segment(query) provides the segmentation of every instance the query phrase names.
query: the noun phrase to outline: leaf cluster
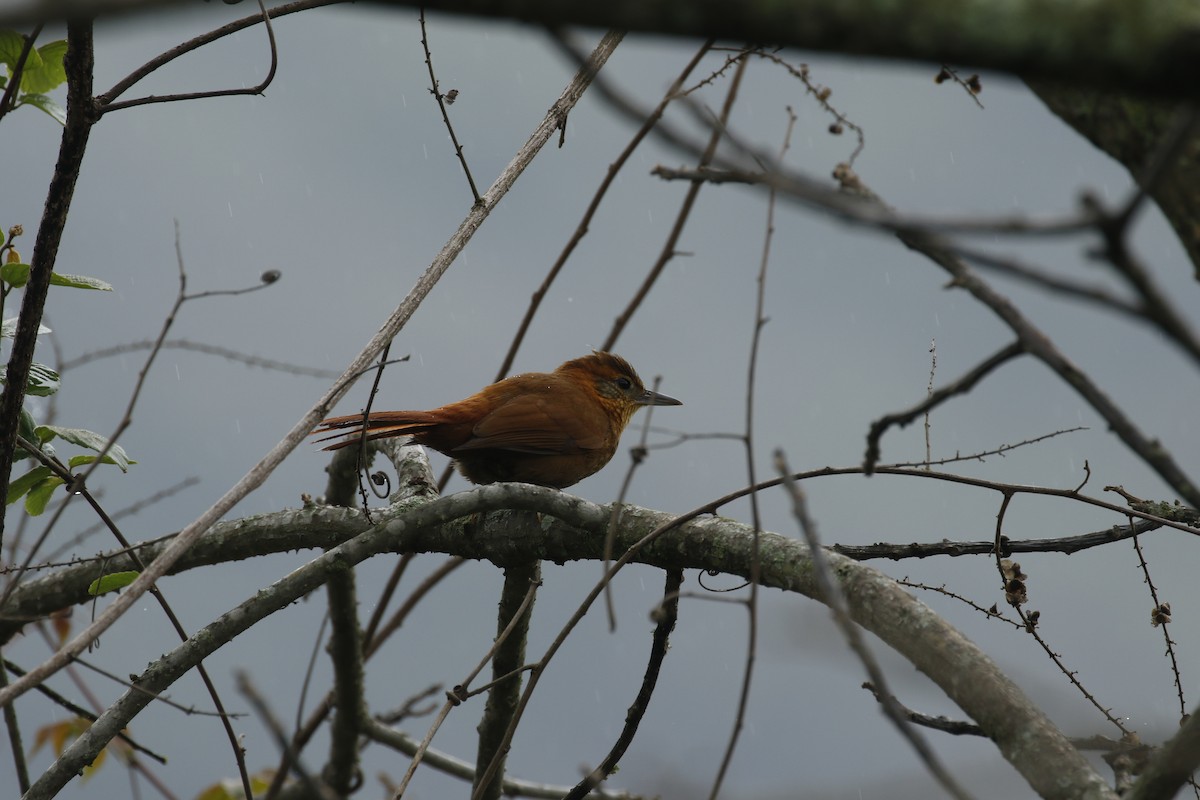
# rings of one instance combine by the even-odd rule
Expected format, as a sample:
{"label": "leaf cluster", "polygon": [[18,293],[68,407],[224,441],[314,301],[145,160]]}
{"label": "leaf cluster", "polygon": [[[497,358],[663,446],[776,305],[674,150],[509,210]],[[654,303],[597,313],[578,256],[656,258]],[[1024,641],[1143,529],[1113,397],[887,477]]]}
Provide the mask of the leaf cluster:
{"label": "leaf cluster", "polygon": [[[5,503],[11,504],[24,497],[26,512],[35,516],[43,513],[55,489],[68,483],[62,471],[45,463],[57,455],[50,443],[56,438],[93,452],[70,456],[66,464],[68,471],[99,462],[116,465],[125,473],[132,461],[120,446],[112,443],[102,435],[86,429],[53,425],[39,425],[27,406],[21,410],[18,434],[25,442],[38,448],[37,454],[25,446],[17,447],[15,460],[35,459],[42,463],[9,482]],[[27,284],[31,265],[24,263],[12,242],[24,232],[21,225],[9,229],[8,235],[0,249],[0,300],[5,300],[11,291]],[[25,389],[26,396],[48,397],[59,392],[61,381],[58,372],[46,365],[34,362],[31,366]],[[105,291],[112,291],[112,286],[103,280],[87,276],[52,273],[50,285]],[[9,318],[0,323],[0,340],[12,338],[16,334],[19,318]],[[4,31],[0,31],[0,61],[5,57]],[[39,325],[38,335],[51,332],[45,325]]]}
{"label": "leaf cluster", "polygon": [[[67,81],[63,62],[67,47],[66,40],[57,40],[37,48],[29,48],[26,53],[26,38],[14,30],[0,29],[0,61],[7,69],[7,75],[0,75],[0,87],[7,95],[8,85],[19,68],[20,82],[11,107],[26,105],[38,108],[63,125],[66,119],[65,110],[47,94]],[[25,54],[23,64],[21,54]]]}

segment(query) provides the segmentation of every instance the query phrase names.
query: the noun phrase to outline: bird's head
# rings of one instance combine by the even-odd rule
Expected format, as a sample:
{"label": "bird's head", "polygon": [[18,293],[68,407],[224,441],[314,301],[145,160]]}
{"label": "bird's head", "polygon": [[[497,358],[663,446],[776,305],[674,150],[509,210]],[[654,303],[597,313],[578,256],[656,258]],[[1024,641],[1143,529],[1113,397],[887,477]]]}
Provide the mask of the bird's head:
{"label": "bird's head", "polygon": [[642,406],[659,405],[683,405],[679,400],[647,389],[633,367],[621,357],[610,353],[597,351],[589,355],[569,361],[560,366],[556,371],[574,373],[574,377],[590,386],[611,417],[619,423],[619,429],[623,429],[637,410]]}

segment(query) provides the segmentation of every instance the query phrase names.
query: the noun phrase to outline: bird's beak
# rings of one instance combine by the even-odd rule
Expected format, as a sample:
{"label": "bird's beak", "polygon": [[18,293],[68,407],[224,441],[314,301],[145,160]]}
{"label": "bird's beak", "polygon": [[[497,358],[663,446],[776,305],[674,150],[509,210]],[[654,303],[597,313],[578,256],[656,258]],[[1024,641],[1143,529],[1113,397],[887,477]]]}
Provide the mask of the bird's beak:
{"label": "bird's beak", "polygon": [[636,401],[637,405],[642,406],[653,406],[682,405],[682,402],[674,398],[647,389]]}

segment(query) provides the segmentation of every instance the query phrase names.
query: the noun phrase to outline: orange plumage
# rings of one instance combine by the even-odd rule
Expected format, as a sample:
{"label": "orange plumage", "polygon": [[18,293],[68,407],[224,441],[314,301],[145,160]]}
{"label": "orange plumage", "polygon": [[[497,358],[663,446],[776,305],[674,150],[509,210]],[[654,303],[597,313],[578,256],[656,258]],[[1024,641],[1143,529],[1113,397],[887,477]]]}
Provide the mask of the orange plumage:
{"label": "orange plumage", "polygon": [[369,440],[403,435],[453,458],[461,474],[475,484],[514,481],[559,488],[570,486],[601,469],[613,457],[623,431],[638,408],[649,405],[681,405],[679,400],[647,390],[634,369],[622,358],[611,353],[598,352],[563,363],[552,373],[527,373],[504,379],[465,399],[428,411],[373,411],[365,420],[362,414],[329,418],[321,422],[314,434],[330,434],[319,441],[345,437],[323,449],[331,450],[353,445],[364,437]]}

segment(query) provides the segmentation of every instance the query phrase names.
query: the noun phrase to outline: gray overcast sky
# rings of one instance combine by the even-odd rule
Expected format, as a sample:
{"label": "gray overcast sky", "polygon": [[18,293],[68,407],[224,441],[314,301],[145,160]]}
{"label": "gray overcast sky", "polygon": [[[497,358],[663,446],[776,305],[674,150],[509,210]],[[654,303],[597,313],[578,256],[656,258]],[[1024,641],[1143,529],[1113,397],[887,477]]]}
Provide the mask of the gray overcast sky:
{"label": "gray overcast sky", "polygon": [[[191,291],[247,287],[270,267],[284,278],[261,293],[187,303],[171,336],[308,366],[340,370],[396,307],[472,202],[428,87],[415,12],[344,6],[278,19],[279,74],[265,95],[148,106],[107,115],[94,131],[57,269],[112,282],[114,294],[54,291],[47,316],[65,356],[155,336],[177,290],[173,223],[178,220]],[[949,381],[1011,340],[990,312],[944,286],[944,274],[896,242],[782,203],[776,220],[756,407],[759,476],[771,475],[770,450],[782,446],[796,469],[858,464],[871,420],[921,400],[929,380],[930,340],[937,340],[938,383]],[[936,67],[783,54],[833,91],[831,101],[867,133],[857,171],[887,202],[904,211],[954,214],[1069,213],[1084,187],[1114,201],[1131,185],[1124,172],[1059,122],[1018,82],[985,74],[982,111],[957,87],[933,83]],[[412,361],[387,370],[379,407],[426,408],[465,396],[490,380],[534,291],[633,128],[592,95],[571,114],[565,147],[545,149],[392,346]],[[727,797],[926,797],[933,784],[878,711],[823,606],[768,591],[749,723],[728,783]],[[730,185],[704,188],[672,263],[615,349],[685,405],[655,411],[655,424],[691,434],[742,429],[745,371],[767,203],[761,193]],[[189,523],[271,447],[326,388],[323,380],[256,369],[191,352],[165,351],[157,362],[123,445],[140,464],[103,482],[105,502],[114,509],[194,475],[199,485],[129,521],[130,538],[153,538]],[[1176,727],[1175,696],[1130,547],[1023,561],[1047,637],[1098,697],[1152,742]],[[1171,499],[1070,390],[1029,359],[1010,365],[932,417],[933,457],[980,451],[1081,424],[1089,429],[958,469],[978,477],[1070,488],[1091,465],[1090,494],[1116,483],[1141,496]],[[617,583],[621,628],[612,636],[595,613],[549,671],[508,763],[516,777],[568,784],[607,751],[638,685],[648,644],[646,617],[662,590],[658,572],[631,568]],[[533,325],[516,369],[547,370],[600,344],[662,246],[686,187],[649,176],[652,166],[686,161],[651,140],[630,161]],[[710,782],[732,723],[745,647],[745,612],[728,604],[688,600],[653,707],[613,786],[670,798],[691,798]],[[536,29],[434,16],[428,26],[441,88],[460,90],[450,114],[481,189],[509,161],[574,71]],[[1195,475],[1200,455],[1195,371],[1146,329],[996,281],[1061,347]],[[824,540],[849,544],[990,538],[999,498],[982,491],[880,477],[829,479],[806,487]],[[489,646],[500,579],[493,566],[472,564],[458,573],[368,669],[372,704],[391,708],[435,681],[453,685]],[[734,113],[734,129],[764,147],[779,148],[790,104],[799,116],[788,162],[824,177],[855,146],[782,69],[753,62]],[[208,664],[238,710],[230,672],[248,668],[282,716],[292,715],[324,602],[317,596],[221,651]],[[985,647],[1070,735],[1113,734],[1027,638],[936,595],[924,598]],[[681,512],[745,484],[744,455],[729,441],[698,440],[655,452],[639,474],[630,502]],[[41,113],[23,109],[0,124],[6,189],[0,224],[24,223],[23,253],[31,247],[58,145],[58,128]],[[247,10],[214,3],[192,11],[105,22],[97,30],[96,91],[103,91],[148,58]],[[132,733],[172,759],[159,773],[185,798],[234,771],[218,724],[157,709],[136,720]],[[135,93],[163,93],[255,84],[268,65],[262,29],[248,29],[155,73]],[[174,577],[164,588],[192,630],[312,556],[302,553]],[[65,374],[58,422],[108,432],[117,422],[145,354],[133,353],[85,365]],[[604,75],[647,105],[658,101],[697,43],[632,36],[619,47]],[[938,750],[978,798],[1024,796],[1029,790],[988,743],[933,736]],[[172,639],[149,599],[89,656],[121,675],[142,670]],[[1058,536],[1106,528],[1123,520],[1066,503],[1020,499],[1008,513],[1010,537]],[[1140,219],[1135,242],[1182,309],[1197,307],[1190,267],[1157,210]],[[600,571],[592,565],[547,566],[530,648],[539,653]],[[277,511],[323,489],[325,454],[303,447],[235,515]],[[938,560],[880,568],[958,591],[985,605],[1002,601],[988,560]],[[1159,533],[1147,548],[1157,582],[1181,619],[1200,605],[1178,534]],[[1079,238],[1064,242],[981,241],[1068,274],[1108,282]],[[935,687],[875,642],[902,701],[924,712],[956,714]],[[457,710],[435,746],[473,761],[476,707]],[[628,458],[622,449],[612,466],[569,490],[601,503],[615,498]],[[884,461],[919,460],[925,453],[920,424],[884,438]],[[275,765],[276,753],[254,719],[240,721],[253,770]],[[113,766],[62,796],[123,796],[127,779]],[[403,775],[405,764],[373,750],[361,797],[382,796],[375,774]],[[463,796],[460,784],[426,770],[413,797]],[[763,497],[764,527],[794,535],[783,496]],[[388,558],[362,568],[364,615],[393,563]],[[4,653],[29,667],[45,654],[44,643],[32,635]],[[1200,658],[1196,640],[1179,638],[1186,687]],[[173,699],[206,707],[198,680],[176,686]],[[30,697],[19,702],[28,726],[52,713]],[[341,404],[343,414],[362,406],[365,384]],[[323,692],[329,669],[320,657],[313,692]],[[719,108],[725,82],[698,97]],[[87,677],[106,701],[121,690]],[[748,506],[738,503],[723,513],[749,521]],[[77,553],[111,546],[93,537]],[[698,76],[721,64],[712,54]]]}

